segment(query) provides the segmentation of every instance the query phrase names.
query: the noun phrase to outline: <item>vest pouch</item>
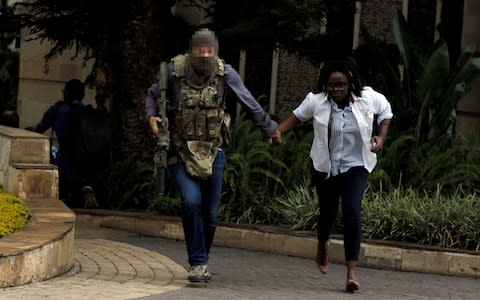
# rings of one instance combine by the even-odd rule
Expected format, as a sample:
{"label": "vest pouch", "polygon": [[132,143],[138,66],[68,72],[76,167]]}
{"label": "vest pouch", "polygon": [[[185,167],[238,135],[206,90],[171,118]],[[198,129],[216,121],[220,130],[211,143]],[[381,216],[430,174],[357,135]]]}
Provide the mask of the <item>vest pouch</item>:
{"label": "vest pouch", "polygon": [[[182,88],[180,92],[181,94],[181,98],[184,99],[183,107],[193,108],[197,105],[200,99],[200,94],[192,92],[193,91],[187,88]],[[187,86],[187,84],[185,83],[181,86]]]}
{"label": "vest pouch", "polygon": [[194,122],[195,129],[195,137],[193,138],[202,140],[206,139],[207,130],[206,126],[206,118],[207,118],[205,110],[200,110],[195,113],[195,124]]}
{"label": "vest pouch", "polygon": [[206,108],[214,108],[218,107],[218,104],[216,96],[217,92],[216,88],[216,84],[217,80],[216,80],[212,82],[212,84],[204,88],[201,93],[200,99],[199,106]]}
{"label": "vest pouch", "polygon": [[177,128],[181,128],[182,133],[182,137],[185,139],[191,139],[195,138],[195,126],[194,113],[192,109],[184,109],[180,111],[176,120],[176,124]]}
{"label": "vest pouch", "polygon": [[207,111],[207,123],[208,135],[209,139],[215,139],[219,138],[221,134],[222,122],[222,117],[223,111],[222,111],[218,109],[211,109]]}
{"label": "vest pouch", "polygon": [[215,159],[218,151],[218,147],[212,142],[204,141],[186,141],[186,147],[184,147],[183,151],[179,151],[179,154],[182,160],[185,164],[187,173],[191,176],[196,178],[205,179],[212,174],[212,166]]}

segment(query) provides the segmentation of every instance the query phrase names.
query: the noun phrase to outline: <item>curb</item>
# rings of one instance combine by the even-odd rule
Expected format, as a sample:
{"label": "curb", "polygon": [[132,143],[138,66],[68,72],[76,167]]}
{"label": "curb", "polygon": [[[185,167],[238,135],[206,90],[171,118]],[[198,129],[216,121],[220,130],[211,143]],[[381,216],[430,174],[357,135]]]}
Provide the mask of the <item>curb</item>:
{"label": "curb", "polygon": [[[359,265],[368,267],[401,271],[408,271],[480,278],[480,252],[453,250],[440,248],[422,247],[404,243],[387,242],[377,243],[373,241],[369,241],[361,243]],[[218,246],[260,251],[293,256],[314,259],[317,251],[317,243],[316,236],[309,234],[299,234],[287,229],[271,226],[242,226],[220,224],[217,228],[214,245]],[[128,231],[150,236],[180,240],[184,240],[183,230],[180,217],[162,216],[151,213],[102,210],[73,209],[78,218],[86,219],[99,226]],[[329,243],[329,256],[331,261],[335,263],[345,263],[344,258],[343,240],[336,238],[332,238]]]}

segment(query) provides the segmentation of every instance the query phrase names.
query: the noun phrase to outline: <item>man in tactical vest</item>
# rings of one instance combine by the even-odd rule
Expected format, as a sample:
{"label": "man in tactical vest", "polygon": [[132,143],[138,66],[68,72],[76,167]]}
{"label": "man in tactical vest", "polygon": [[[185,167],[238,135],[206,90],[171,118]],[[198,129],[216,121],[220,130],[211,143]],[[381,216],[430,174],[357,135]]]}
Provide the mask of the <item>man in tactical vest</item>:
{"label": "man in tactical vest", "polygon": [[229,116],[225,111],[226,102],[226,89],[232,91],[249,116],[268,139],[272,136],[278,124],[270,118],[244,85],[238,73],[228,64],[218,57],[218,41],[213,31],[201,29],[193,33],[188,54],[175,56],[168,66],[168,90],[169,108],[166,116],[160,116],[155,101],[161,94],[160,84],[154,84],[149,88],[145,102],[146,113],[152,132],[158,136],[160,126],[167,120],[170,125],[170,144],[168,156],[168,168],[180,193],[182,202],[182,219],[190,267],[188,278],[189,282],[207,282],[211,276],[207,269],[209,254],[217,224],[218,208],[222,190],[225,156],[223,148],[228,141]]}

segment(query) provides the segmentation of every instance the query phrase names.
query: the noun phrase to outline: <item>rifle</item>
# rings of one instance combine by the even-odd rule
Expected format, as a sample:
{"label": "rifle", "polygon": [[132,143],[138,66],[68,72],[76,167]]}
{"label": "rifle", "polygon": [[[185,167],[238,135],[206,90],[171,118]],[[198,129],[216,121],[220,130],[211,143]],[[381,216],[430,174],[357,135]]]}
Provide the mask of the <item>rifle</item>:
{"label": "rifle", "polygon": [[161,62],[158,75],[157,73],[159,91],[160,89],[160,96],[156,100],[157,110],[161,119],[158,123],[159,132],[157,136],[157,150],[154,155],[155,171],[154,175],[158,176],[158,187],[160,196],[165,194],[165,178],[167,166],[167,155],[170,139],[168,128],[167,105],[168,100],[166,95],[168,86],[167,62]]}

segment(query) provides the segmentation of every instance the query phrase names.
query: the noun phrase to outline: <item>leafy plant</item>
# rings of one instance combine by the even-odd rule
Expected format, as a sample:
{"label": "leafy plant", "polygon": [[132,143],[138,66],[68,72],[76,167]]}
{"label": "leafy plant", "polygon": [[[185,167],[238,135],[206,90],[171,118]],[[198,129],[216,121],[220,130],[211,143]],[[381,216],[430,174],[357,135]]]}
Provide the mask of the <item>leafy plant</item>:
{"label": "leafy plant", "polygon": [[381,186],[385,191],[389,191],[395,185],[402,185],[419,190],[434,191],[438,184],[442,185],[442,191],[446,193],[452,193],[461,185],[465,192],[474,192],[480,185],[480,141],[475,138],[465,138],[460,136],[439,138],[426,141],[421,141],[412,136],[404,135],[394,140],[384,149],[377,166],[370,179],[370,185],[377,190]]}
{"label": "leafy plant", "polygon": [[274,157],[269,150],[270,146],[261,135],[260,131],[255,127],[252,121],[243,119],[244,115],[241,115],[240,118],[232,129],[232,144],[227,150],[227,156],[224,177],[225,188],[219,211],[220,216],[227,222],[248,223],[272,223],[275,217],[270,205],[274,197],[270,188],[274,185],[283,185],[281,178],[271,170],[286,168],[287,166],[280,160]]}
{"label": "leafy plant", "polygon": [[480,220],[479,208],[480,204],[478,193],[469,194],[459,188],[451,195],[447,197],[442,191],[442,187],[438,185],[436,191],[420,193],[410,188],[405,189],[399,187],[390,192],[368,190],[362,206],[363,214],[363,230],[365,238],[402,241],[435,246],[480,250],[480,231],[477,225]]}
{"label": "leafy plant", "polygon": [[480,58],[474,56],[475,50],[472,46],[463,49],[455,65],[450,67],[448,48],[444,41],[439,41],[430,53],[417,53],[412,45],[408,30],[408,25],[400,10],[396,12],[393,21],[393,31],[402,69],[398,69],[398,61],[391,59],[391,55],[387,54],[384,49],[380,48],[374,38],[369,35],[367,31],[363,30],[368,51],[375,59],[371,61],[382,74],[385,79],[386,90],[391,101],[396,115],[394,124],[398,122],[397,126],[402,129],[403,133],[413,134],[417,138],[423,141],[451,134],[455,118],[455,109],[458,102],[471,91],[472,85],[478,78],[480,74]]}
{"label": "leafy plant", "polygon": [[174,212],[179,205],[177,202],[173,185],[167,176],[166,182],[167,192],[165,196],[159,196],[157,192],[157,179],[154,175],[153,166],[149,164],[132,160],[127,160],[113,165],[104,183],[107,191],[107,206],[116,209],[125,209],[154,210],[165,211],[169,213]]}
{"label": "leafy plant", "polygon": [[112,208],[118,209],[146,207],[147,203],[147,199],[151,196],[153,188],[153,182],[151,179],[153,176],[153,170],[151,167],[141,163],[137,165],[130,161],[113,164],[106,181],[107,191],[107,203]]}
{"label": "leafy plant", "polygon": [[408,174],[408,184],[420,190],[432,191],[436,189],[437,184],[441,184],[445,191],[451,193],[461,186],[467,191],[473,191],[480,186],[480,151],[478,140],[466,140],[460,137],[445,139],[437,139],[425,144],[417,144],[407,167],[404,171],[404,174]]}
{"label": "leafy plant", "polygon": [[28,208],[22,200],[15,196],[0,189],[0,238],[4,237],[24,227],[30,218],[31,214]]}
{"label": "leafy plant", "polygon": [[154,211],[159,213],[163,215],[172,216],[181,216],[181,200],[179,195],[175,194],[174,196],[154,194],[153,198],[148,199],[148,204],[147,211]]}
{"label": "leafy plant", "polygon": [[291,229],[298,230],[312,230],[316,229],[317,217],[319,213],[318,202],[318,197],[314,187],[312,186],[309,178],[304,178],[301,184],[297,185],[288,191],[286,195],[280,197],[278,201],[279,205],[278,210],[280,224],[288,224]]}
{"label": "leafy plant", "polygon": [[304,179],[309,180],[311,165],[309,155],[309,151],[313,137],[313,133],[307,125],[306,129],[300,129],[290,132],[284,136],[284,143],[277,146],[268,144],[260,132],[254,125],[252,121],[244,119],[246,115],[242,114],[232,129],[232,143],[227,150],[227,157],[224,180],[225,186],[220,209],[220,215],[226,222],[273,224],[277,222],[278,212],[278,199]]}
{"label": "leafy plant", "polygon": [[417,87],[417,98],[422,103],[417,122],[415,133],[418,138],[436,138],[452,132],[452,128],[456,117],[455,111],[457,103],[472,89],[472,84],[480,76],[480,58],[473,58],[475,52],[473,47],[466,48],[461,54],[454,69],[450,71],[449,64],[449,57],[447,45],[443,42],[432,54],[427,61]]}

